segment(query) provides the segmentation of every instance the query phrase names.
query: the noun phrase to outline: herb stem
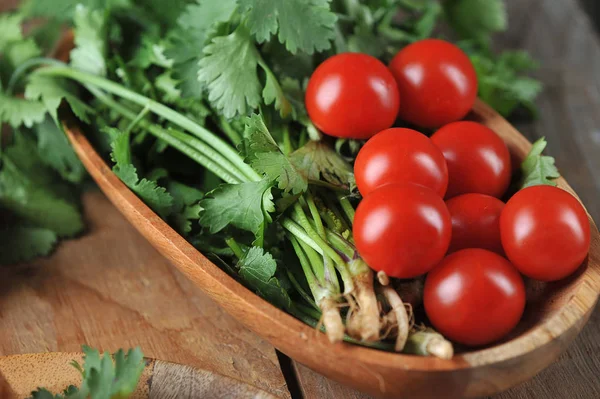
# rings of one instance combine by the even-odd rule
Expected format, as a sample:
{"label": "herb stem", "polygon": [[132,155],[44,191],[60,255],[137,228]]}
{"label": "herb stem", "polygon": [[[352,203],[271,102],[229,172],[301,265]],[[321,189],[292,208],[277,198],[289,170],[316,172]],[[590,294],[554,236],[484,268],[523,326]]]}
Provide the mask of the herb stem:
{"label": "herb stem", "polygon": [[226,244],[227,244],[237,258],[240,260],[244,257],[244,255],[243,251],[237,242],[233,237],[232,237],[225,239]]}
{"label": "herb stem", "polygon": [[50,67],[41,69],[35,72],[43,75],[56,76],[61,76],[72,79],[84,84],[86,83],[97,87],[120,97],[136,103],[141,106],[148,106],[152,112],[188,131],[211,146],[218,152],[231,162],[235,166],[251,181],[260,181],[261,177],[247,164],[243,160],[233,148],[218,136],[176,111],[147,97],[130,90],[121,85],[101,77],[87,73],[68,67]]}
{"label": "herb stem", "polygon": [[11,76],[7,85],[6,93],[9,95],[12,94],[14,87],[22,75],[30,68],[39,65],[49,65],[47,64],[63,67],[68,67],[65,63],[52,58],[41,57],[37,57],[28,60],[19,65],[15,70]]}
{"label": "herb stem", "polygon": [[355,212],[354,208],[346,196],[342,195],[338,193],[337,196],[338,199],[343,211],[345,214],[351,226],[353,224],[354,216],[355,216]]}
{"label": "herb stem", "polygon": [[222,115],[218,115],[218,124],[221,129],[227,136],[234,146],[236,146],[242,142],[242,138],[240,134],[233,128],[227,119]]}

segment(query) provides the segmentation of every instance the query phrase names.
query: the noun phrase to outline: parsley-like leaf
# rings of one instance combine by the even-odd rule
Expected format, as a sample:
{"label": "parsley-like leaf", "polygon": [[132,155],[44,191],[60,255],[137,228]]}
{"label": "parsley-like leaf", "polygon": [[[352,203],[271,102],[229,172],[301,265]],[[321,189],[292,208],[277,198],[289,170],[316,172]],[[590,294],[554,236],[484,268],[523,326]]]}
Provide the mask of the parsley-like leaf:
{"label": "parsley-like leaf", "polygon": [[292,153],[290,157],[291,161],[308,179],[315,180],[323,179],[332,184],[345,187],[351,190],[355,187],[355,181],[352,166],[340,155],[333,149],[325,143],[314,141],[309,141],[306,145]]}
{"label": "parsley-like leaf", "polygon": [[0,92],[0,123],[5,122],[15,128],[19,127],[23,125],[30,128],[34,125],[43,121],[46,113],[46,107],[40,102],[8,96]]}
{"label": "parsley-like leaf", "polygon": [[191,232],[192,228],[191,222],[200,218],[201,207],[199,201],[204,197],[203,192],[197,189],[175,181],[169,181],[167,188],[173,199],[173,212],[171,216],[172,222],[177,230],[182,234],[186,235]]}
{"label": "parsley-like leaf", "polygon": [[547,185],[556,186],[557,184],[555,180],[559,178],[560,176],[559,172],[555,165],[555,161],[554,157],[542,155],[542,153],[548,144],[543,136],[534,143],[529,153],[521,165],[521,169],[523,174],[523,180],[521,188],[538,185]]}
{"label": "parsley-like leaf", "polygon": [[157,182],[143,178],[140,180],[136,169],[131,162],[130,139],[129,134],[120,132],[115,129],[110,129],[116,136],[111,145],[112,149],[111,157],[115,163],[113,170],[118,177],[149,206],[161,216],[165,217],[171,212],[173,199],[166,189],[158,186]]}
{"label": "parsley-like leaf", "polygon": [[465,38],[485,41],[489,40],[489,35],[493,33],[506,30],[508,24],[507,11],[503,0],[449,0],[444,2],[444,6],[447,18],[454,29]]}
{"label": "parsley-like leaf", "polygon": [[300,50],[309,54],[329,49],[335,34],[334,30],[337,17],[330,9],[329,0],[239,0],[240,6],[247,15],[247,24],[259,43],[269,40],[271,36],[277,34],[280,42],[285,43],[287,50],[294,54]]}
{"label": "parsley-like leaf", "polygon": [[44,228],[25,226],[11,226],[4,228],[0,227],[0,265],[13,264],[19,262],[25,262],[40,256],[46,256],[53,250],[58,238],[56,234],[51,230]]}
{"label": "parsley-like leaf", "polygon": [[50,114],[58,124],[57,110],[63,98],[67,101],[73,112],[81,121],[88,123],[90,122],[89,116],[95,113],[93,109],[83,101],[74,93],[75,89],[72,83],[65,80],[37,74],[31,76],[25,90],[25,97],[30,100],[41,100]]}
{"label": "parsley-like leaf", "polygon": [[10,44],[6,50],[5,54],[8,61],[15,67],[32,58],[37,57],[41,55],[41,51],[37,44],[31,37],[27,39],[23,40]]}
{"label": "parsley-like leaf", "polygon": [[247,119],[246,126],[244,133],[244,143],[247,159],[253,168],[257,171],[264,174],[272,181],[276,181],[279,189],[296,194],[303,192],[307,189],[308,182],[306,176],[299,172],[295,166],[281,150],[269,132],[263,121],[261,116],[255,114]]}
{"label": "parsley-like leaf", "polygon": [[270,253],[265,253],[263,249],[259,247],[252,247],[247,252],[243,258],[239,260],[238,266],[240,275],[247,283],[252,288],[262,297],[277,306],[285,309],[291,307],[291,300],[286,290],[282,287],[280,282],[275,276],[277,269],[277,264]]}
{"label": "parsley-like leaf", "polygon": [[82,5],[77,5],[74,18],[75,28],[75,47],[70,54],[71,63],[74,67],[93,74],[105,76],[107,69],[105,57],[106,51],[106,14],[104,10],[93,10]]}
{"label": "parsley-like leaf", "polygon": [[261,86],[257,73],[259,54],[246,29],[241,26],[228,36],[221,36],[213,38],[210,44],[204,48],[205,57],[201,59],[198,80],[207,86],[211,103],[228,118],[232,118],[238,114],[245,115],[249,110],[256,109],[260,103],[261,97]]}
{"label": "parsley-like leaf", "polygon": [[199,222],[203,226],[209,228],[211,234],[217,233],[229,225],[248,231],[258,236],[265,223],[265,210],[274,210],[270,195],[271,183],[266,180],[237,184],[224,184],[206,195],[205,199],[200,202],[202,209]]}
{"label": "parsley-like leaf", "polygon": [[71,182],[76,183],[81,182],[86,173],[84,168],[65,135],[62,129],[51,119],[48,116],[42,123],[35,125],[33,129],[37,136],[38,140],[38,152],[41,160],[55,170],[65,179]]}
{"label": "parsley-like leaf", "polygon": [[2,13],[4,14],[0,14],[0,54],[5,52],[9,44],[13,42],[17,42],[22,40],[22,30],[21,32],[22,15],[17,14]]}

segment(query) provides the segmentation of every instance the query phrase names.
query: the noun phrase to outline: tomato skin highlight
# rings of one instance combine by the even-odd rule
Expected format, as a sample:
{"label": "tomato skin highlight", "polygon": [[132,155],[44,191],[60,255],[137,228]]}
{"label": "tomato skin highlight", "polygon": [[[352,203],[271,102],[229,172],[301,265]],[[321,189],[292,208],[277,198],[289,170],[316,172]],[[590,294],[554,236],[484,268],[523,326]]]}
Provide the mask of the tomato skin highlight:
{"label": "tomato skin highlight", "polygon": [[519,191],[508,201],[500,217],[500,229],[502,243],[507,256],[520,272],[531,278],[543,281],[555,281],[566,277],[576,271],[585,259],[589,251],[591,237],[589,220],[586,211],[576,198],[569,193],[557,187],[543,185],[529,187]]}
{"label": "tomato skin highlight", "polygon": [[354,53],[342,53],[329,58],[316,68],[308,83],[305,99],[306,108],[310,118],[317,128],[329,135],[342,138],[365,139],[369,138],[378,132],[391,126],[395,122],[400,103],[400,99],[394,78],[391,73],[382,62],[375,58],[366,54]]}
{"label": "tomato skin highlight", "polygon": [[403,128],[391,128],[382,131],[371,138],[361,149],[357,155],[354,168],[357,186],[362,195],[366,196],[376,189],[386,184],[407,182],[423,185],[437,192],[441,197],[445,195],[448,183],[448,172],[446,162],[442,153],[431,141],[428,137],[415,130]]}
{"label": "tomato skin highlight", "polygon": [[389,276],[399,278],[412,278],[426,273],[442,259],[446,252],[450,243],[451,229],[450,215],[441,197],[427,187],[409,183],[403,184],[392,184],[381,187],[369,194],[359,205],[356,211],[353,227],[353,234],[358,252],[367,264],[376,271],[383,271]]}
{"label": "tomato skin highlight", "polygon": [[496,253],[500,255],[504,255],[504,251],[502,245],[500,235],[500,216],[505,204],[500,200],[494,197],[483,194],[473,193],[461,195],[448,200],[446,204],[450,213],[452,222],[452,236],[449,253],[468,248],[479,248],[488,250]]}
{"label": "tomato skin highlight", "polygon": [[465,117],[472,107],[476,98],[478,85],[476,72],[467,55],[459,48],[453,44],[439,39],[427,39],[410,44],[399,51],[392,60],[389,66],[397,82],[400,96],[404,100],[399,113],[400,118],[421,127],[434,128],[459,120]]}
{"label": "tomato skin highlight", "polygon": [[526,294],[523,280],[517,270],[509,261],[497,254],[483,249],[465,249],[449,255],[427,275],[424,291],[424,305],[427,316],[435,328],[446,337],[456,342],[470,346],[478,346],[490,344],[504,337],[517,325],[524,311]]}
{"label": "tomato skin highlight", "polygon": [[432,135],[431,140],[443,153],[448,166],[449,180],[446,198],[451,198],[460,194],[473,193],[480,193],[499,198],[503,195],[509,186],[511,177],[511,161],[510,154],[506,145],[500,137],[487,127],[479,123],[468,121],[461,121],[446,125]]}

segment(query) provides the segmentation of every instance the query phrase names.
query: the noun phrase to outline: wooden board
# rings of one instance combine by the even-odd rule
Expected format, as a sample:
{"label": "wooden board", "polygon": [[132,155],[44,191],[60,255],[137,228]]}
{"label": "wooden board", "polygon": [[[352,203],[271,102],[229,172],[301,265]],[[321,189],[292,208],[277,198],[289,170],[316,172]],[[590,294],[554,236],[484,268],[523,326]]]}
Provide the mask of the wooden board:
{"label": "wooden board", "polygon": [[256,386],[279,397],[290,397],[274,349],[260,338],[236,322],[175,269],[138,234],[100,192],[85,194],[84,201],[88,230],[81,238],[65,242],[51,258],[39,260],[27,265],[0,268],[0,355],[45,352],[78,352],[84,343],[103,350],[114,351],[121,347],[140,346],[146,356],[209,370]]}

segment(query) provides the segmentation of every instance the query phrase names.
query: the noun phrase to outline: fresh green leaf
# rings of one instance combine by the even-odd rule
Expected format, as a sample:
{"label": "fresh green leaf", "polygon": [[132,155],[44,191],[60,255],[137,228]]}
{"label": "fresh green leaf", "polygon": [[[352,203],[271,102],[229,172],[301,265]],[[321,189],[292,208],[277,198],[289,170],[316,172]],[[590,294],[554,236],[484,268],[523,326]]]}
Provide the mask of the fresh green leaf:
{"label": "fresh green leaf", "polygon": [[140,348],[139,348],[129,349],[126,355],[121,348],[114,356],[115,362],[115,374],[113,380],[112,378],[113,386],[111,392],[111,397],[124,398],[129,397],[135,390],[141,375],[145,367],[145,363],[143,358],[143,354]]}
{"label": "fresh green leaf", "polygon": [[293,111],[292,107],[277,79],[270,69],[264,65],[263,68],[266,73],[266,83],[264,87],[262,95],[265,104],[268,105],[274,104],[275,109],[279,111],[282,118],[288,117]]}
{"label": "fresh green leaf", "polygon": [[116,131],[110,128],[116,136],[111,145],[112,149],[111,157],[115,164],[112,169],[118,177],[147,204],[162,217],[166,217],[172,210],[173,199],[166,189],[158,186],[156,182],[144,178],[140,180],[136,169],[131,162],[131,153],[129,140],[130,140],[129,134]]}
{"label": "fresh green leaf", "polygon": [[24,40],[12,43],[8,47],[5,54],[7,58],[11,65],[15,67],[32,58],[37,57],[41,55],[41,51],[37,44],[32,38],[29,38]]}
{"label": "fresh green leaf", "polygon": [[46,107],[40,102],[8,96],[1,92],[0,93],[0,123],[5,122],[12,126],[13,128],[17,128],[23,125],[30,128],[35,124],[42,122],[44,120],[46,112]]}
{"label": "fresh green leaf", "polygon": [[252,288],[262,297],[272,303],[281,308],[288,309],[291,307],[291,300],[289,295],[275,275],[277,270],[277,264],[271,254],[264,252],[263,248],[253,247],[248,250],[243,258],[239,260],[238,266],[240,275],[247,283]]}
{"label": "fresh green leaf", "polygon": [[4,228],[0,226],[0,265],[5,265],[28,261],[40,256],[46,256],[53,250],[58,238],[56,234],[51,230],[43,228],[24,226],[9,226]]}
{"label": "fresh green leaf", "polygon": [[200,200],[204,197],[203,192],[197,189],[175,181],[170,181],[167,187],[168,191],[173,198],[173,213],[171,217],[172,222],[178,232],[185,235],[191,232],[192,228],[192,221],[198,220],[202,209],[199,203]]}
{"label": "fresh green leaf", "polygon": [[508,23],[506,8],[503,0],[448,0],[444,2],[444,6],[447,18],[453,28],[464,38],[485,41],[489,40],[489,35],[493,33],[503,31],[507,29]]}
{"label": "fresh green leaf", "polygon": [[261,95],[261,86],[257,73],[257,68],[260,56],[247,31],[242,27],[238,27],[234,32],[227,36],[221,36],[213,38],[211,43],[204,49],[205,56],[200,61],[200,69],[198,75],[199,81],[207,86],[209,93],[209,101],[228,118],[232,118],[239,114],[244,115],[250,110],[256,109],[260,103]]}
{"label": "fresh green leaf", "polygon": [[255,35],[258,42],[262,43],[269,40],[271,36],[277,34],[280,42],[285,44],[288,51],[295,55],[299,50],[309,54],[329,49],[335,36],[334,30],[337,17],[330,9],[330,0],[238,0],[242,11],[246,13],[247,23],[250,29],[251,33]]}
{"label": "fresh green leaf", "polygon": [[76,95],[75,87],[72,83],[65,80],[42,75],[33,74],[30,78],[25,90],[25,97],[29,100],[41,100],[52,117],[58,124],[57,110],[62,100],[65,99],[71,108],[74,114],[82,121],[86,123],[90,122],[89,116],[95,114],[94,110]]}
{"label": "fresh green leaf", "polygon": [[556,186],[557,184],[555,180],[559,178],[560,176],[559,172],[555,165],[555,161],[554,157],[542,155],[542,153],[548,144],[543,136],[534,143],[529,153],[521,165],[521,170],[523,174],[523,180],[521,188],[538,185],[547,185]]}
{"label": "fresh green leaf", "polygon": [[[200,202],[202,209],[199,222],[203,226],[209,228],[211,234],[217,233],[229,225],[251,232],[257,235],[265,223],[265,213],[262,209],[273,209],[273,205],[268,198],[270,195],[271,183],[267,180],[262,181],[237,184],[223,184],[213,191],[207,194],[205,199]],[[266,195],[268,200],[263,200]]]}
{"label": "fresh green leaf", "polygon": [[86,174],[85,170],[79,159],[72,148],[62,129],[54,121],[47,117],[43,122],[33,127],[33,129],[37,136],[38,142],[37,146],[40,159],[55,170],[65,179],[71,182],[76,183],[81,182]]}
{"label": "fresh green leaf", "polygon": [[162,97],[165,102],[170,103],[176,102],[177,100],[181,98],[181,89],[177,88],[178,82],[171,75],[170,71],[167,71],[158,76],[155,81],[156,88],[162,92]]}
{"label": "fresh green leaf", "polygon": [[279,189],[296,194],[306,191],[308,183],[306,176],[300,173],[295,166],[281,150],[269,132],[263,121],[261,116],[255,114],[247,119],[244,135],[244,143],[247,159],[253,168],[260,173],[263,173],[266,177],[272,181],[276,181]]}
{"label": "fresh green leaf", "polygon": [[355,181],[352,166],[332,148],[323,142],[311,141],[304,146],[294,152],[290,157],[291,162],[295,165],[297,170],[301,171],[309,179],[314,180],[318,180],[322,179],[332,184],[345,187],[349,189],[353,189],[355,185]]}
{"label": "fresh green leaf", "polygon": [[106,75],[107,69],[105,57],[107,44],[106,41],[107,34],[106,29],[106,13],[102,10],[93,10],[80,4],[75,7],[74,21],[75,25],[75,48],[71,51],[70,56],[72,66],[87,72],[98,75]]}
{"label": "fresh green leaf", "polygon": [[4,14],[0,14],[0,54],[4,53],[8,47],[10,43],[21,41],[23,37],[21,29],[22,18],[23,17],[19,14],[2,13]]}
{"label": "fresh green leaf", "polygon": [[100,9],[106,11],[118,8],[126,8],[131,6],[131,0],[25,0],[20,8],[20,12],[27,17],[42,17],[60,21],[71,21],[76,13],[76,9],[77,5],[81,4],[91,9]]}

